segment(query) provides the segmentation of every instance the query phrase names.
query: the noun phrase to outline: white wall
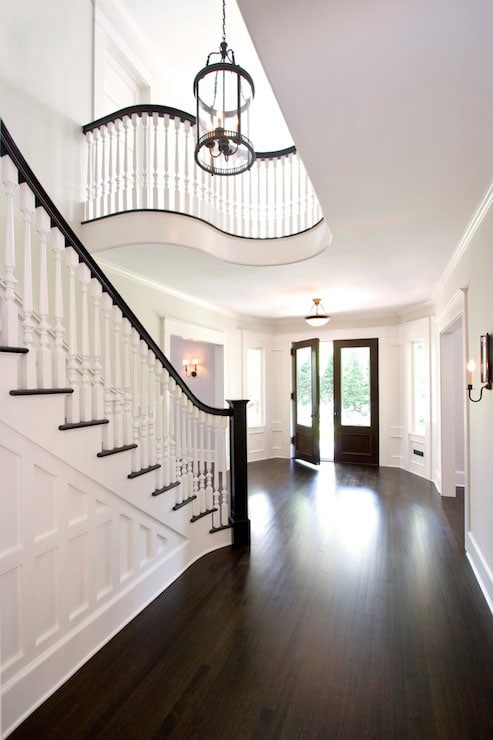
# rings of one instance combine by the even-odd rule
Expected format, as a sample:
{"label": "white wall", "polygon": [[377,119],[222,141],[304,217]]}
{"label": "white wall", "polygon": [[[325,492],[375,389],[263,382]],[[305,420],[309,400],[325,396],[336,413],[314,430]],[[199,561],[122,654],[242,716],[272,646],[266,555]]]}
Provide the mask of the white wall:
{"label": "white wall", "polygon": [[[224,354],[223,347],[209,342],[195,341],[172,335],[171,340],[169,360],[178,371],[183,379],[189,386],[198,399],[209,406],[220,407],[224,406]],[[197,376],[186,375],[183,365],[183,360],[188,359],[190,363],[193,358],[198,359]],[[189,373],[192,369],[191,364],[189,364]]]}
{"label": "white wall", "polygon": [[[475,404],[467,402],[465,423],[466,447],[465,470],[466,474],[466,549],[493,610],[493,541],[491,525],[493,518],[493,497],[491,493],[491,482],[493,478],[493,435],[491,431],[493,415],[493,391],[484,391],[482,402]],[[479,369],[479,339],[481,334],[493,332],[493,304],[491,286],[491,277],[493,273],[493,212],[490,204],[466,248],[456,261],[455,267],[448,271],[438,286],[435,293],[437,314],[446,310],[447,306],[462,289],[467,297],[465,309],[464,344],[467,355],[474,358]],[[474,381],[474,395],[477,395],[480,382],[478,369]],[[434,446],[439,452],[440,442],[438,431],[434,438]]]}
{"label": "white wall", "polygon": [[92,0],[44,0],[40,3],[15,0],[2,0],[0,30],[0,115],[26,159],[57,206],[76,230],[80,228],[85,149],[81,126],[92,118]]}

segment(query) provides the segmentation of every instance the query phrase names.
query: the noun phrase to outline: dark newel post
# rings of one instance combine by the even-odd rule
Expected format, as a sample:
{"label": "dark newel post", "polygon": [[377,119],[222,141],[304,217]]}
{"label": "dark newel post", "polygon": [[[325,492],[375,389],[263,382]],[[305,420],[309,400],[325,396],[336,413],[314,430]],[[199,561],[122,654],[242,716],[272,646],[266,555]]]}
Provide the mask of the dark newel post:
{"label": "dark newel post", "polygon": [[228,400],[228,404],[233,411],[233,416],[230,421],[230,452],[231,496],[231,509],[230,522],[233,528],[233,546],[250,546],[250,521],[248,517],[248,490],[247,467],[247,435],[246,412],[247,400]]}

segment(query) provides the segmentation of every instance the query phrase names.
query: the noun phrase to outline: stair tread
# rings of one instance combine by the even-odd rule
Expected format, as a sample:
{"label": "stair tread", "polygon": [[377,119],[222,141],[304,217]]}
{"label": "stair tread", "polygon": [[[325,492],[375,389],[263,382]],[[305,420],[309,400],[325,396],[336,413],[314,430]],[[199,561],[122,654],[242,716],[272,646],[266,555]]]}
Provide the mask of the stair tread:
{"label": "stair tread", "polygon": [[159,464],[155,464],[145,468],[128,474],[127,478],[132,479],[153,471],[158,469],[162,466]]}
{"label": "stair tread", "polygon": [[9,346],[0,345],[0,352],[2,353],[6,353],[25,354],[29,351],[27,347],[23,347]]}
{"label": "stair tread", "polygon": [[104,457],[130,450],[137,448],[137,443],[131,443],[133,444],[126,445],[119,447],[112,448],[107,450],[104,449],[97,453],[97,457],[103,458]]}
{"label": "stair tread", "polygon": [[68,430],[88,427],[107,424],[109,423],[109,419],[98,419],[94,420],[79,422],[69,422],[59,425],[58,429],[63,431]]}
{"label": "stair tread", "polygon": [[197,498],[196,494],[192,496],[179,503],[175,504],[172,508],[172,510],[176,511],[187,505],[192,502],[192,501],[197,499]]}
{"label": "stair tread", "polygon": [[74,392],[74,388],[49,388],[45,389],[18,389],[10,390],[10,395],[15,396],[24,396],[45,395],[70,394]]}
{"label": "stair tread", "polygon": [[156,490],[152,492],[151,496],[157,496],[180,485],[180,481],[176,481],[172,483]]}

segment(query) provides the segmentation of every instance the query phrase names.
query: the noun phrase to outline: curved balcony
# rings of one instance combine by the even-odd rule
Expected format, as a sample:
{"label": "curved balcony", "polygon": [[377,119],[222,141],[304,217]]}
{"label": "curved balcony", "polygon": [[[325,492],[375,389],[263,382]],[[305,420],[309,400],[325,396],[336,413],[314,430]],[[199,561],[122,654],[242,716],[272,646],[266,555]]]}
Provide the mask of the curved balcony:
{"label": "curved balcony", "polygon": [[247,172],[234,177],[213,177],[198,167],[194,162],[195,117],[181,110],[151,104],[128,107],[86,125],[83,129],[87,143],[87,184],[85,208],[85,223],[113,215],[133,211],[158,211],[191,216],[230,236],[258,240],[271,240],[301,235],[323,223],[324,239],[315,239],[317,246],[301,250],[303,259],[321,251],[321,241],[327,246],[327,231],[317,197],[301,160],[294,147],[272,152],[257,152],[254,166]]}

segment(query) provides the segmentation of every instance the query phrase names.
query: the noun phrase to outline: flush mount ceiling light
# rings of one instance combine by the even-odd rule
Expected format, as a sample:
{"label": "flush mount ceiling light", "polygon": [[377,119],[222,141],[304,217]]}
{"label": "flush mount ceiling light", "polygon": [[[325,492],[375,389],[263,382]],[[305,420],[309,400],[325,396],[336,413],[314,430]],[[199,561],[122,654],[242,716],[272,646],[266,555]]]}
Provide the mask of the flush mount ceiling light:
{"label": "flush mount ceiling light", "polygon": [[309,315],[306,316],[305,319],[308,324],[313,327],[319,327],[323,326],[330,320],[330,316],[328,315],[321,302],[321,298],[313,298],[313,303]]}
{"label": "flush mount ceiling light", "polygon": [[[194,80],[194,94],[197,105],[197,141],[195,149],[195,161],[203,169],[213,175],[234,175],[239,174],[251,168],[255,160],[255,151],[249,139],[249,109],[254,96],[254,85],[251,76],[235,62],[234,52],[228,48],[226,40],[225,15],[225,0],[222,1],[222,39],[219,52],[211,52],[207,58],[206,66],[199,71]],[[221,60],[211,64],[210,59],[215,56],[219,56]]]}

